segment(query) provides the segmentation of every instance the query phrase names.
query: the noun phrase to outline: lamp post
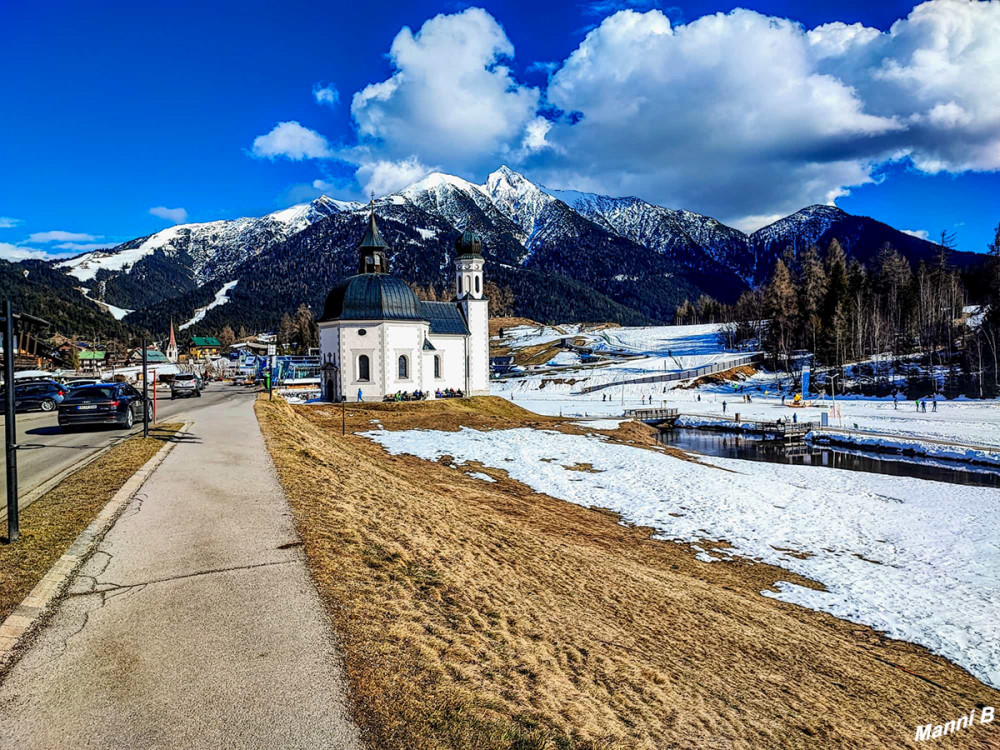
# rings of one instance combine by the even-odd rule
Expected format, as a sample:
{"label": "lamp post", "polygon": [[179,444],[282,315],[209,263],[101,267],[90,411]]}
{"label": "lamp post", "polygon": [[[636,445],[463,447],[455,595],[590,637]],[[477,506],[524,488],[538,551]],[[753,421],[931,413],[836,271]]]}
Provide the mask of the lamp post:
{"label": "lamp post", "polygon": [[835,380],[838,375],[839,374],[835,373],[829,376],[829,378],[831,385],[831,389],[832,407],[835,415],[838,419],[838,424],[842,429],[842,420],[836,406],[835,393]]}

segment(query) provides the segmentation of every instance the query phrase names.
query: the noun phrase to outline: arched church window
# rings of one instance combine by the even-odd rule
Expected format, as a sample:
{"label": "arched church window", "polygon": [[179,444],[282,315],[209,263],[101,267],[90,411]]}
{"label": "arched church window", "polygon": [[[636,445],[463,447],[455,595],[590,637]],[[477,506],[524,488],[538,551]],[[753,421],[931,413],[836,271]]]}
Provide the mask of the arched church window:
{"label": "arched church window", "polygon": [[439,379],[441,376],[441,360],[440,355],[434,355],[434,377]]}
{"label": "arched church window", "polygon": [[463,292],[463,277],[459,275],[458,280],[458,292],[459,296],[461,296]]}
{"label": "arched church window", "polygon": [[480,286],[480,277],[476,275],[475,280],[475,291],[478,295],[481,291]]}
{"label": "arched church window", "polygon": [[370,361],[368,355],[360,355],[358,359],[358,381],[370,381]]}
{"label": "arched church window", "polygon": [[406,355],[400,355],[398,359],[398,377],[401,379],[408,379],[408,361]]}

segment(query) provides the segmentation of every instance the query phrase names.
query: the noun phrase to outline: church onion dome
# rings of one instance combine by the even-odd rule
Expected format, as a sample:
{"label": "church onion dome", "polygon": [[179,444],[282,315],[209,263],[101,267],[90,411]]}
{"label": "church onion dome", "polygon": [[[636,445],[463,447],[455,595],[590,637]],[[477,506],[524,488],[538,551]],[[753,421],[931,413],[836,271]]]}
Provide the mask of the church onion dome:
{"label": "church onion dome", "polygon": [[482,257],[482,242],[480,237],[472,231],[466,230],[456,241],[456,255],[459,257]]}
{"label": "church onion dome", "polygon": [[388,274],[369,274],[356,275],[346,279],[331,291],[327,297],[321,321],[335,321],[426,320],[421,313],[420,303],[415,294],[402,279]]}

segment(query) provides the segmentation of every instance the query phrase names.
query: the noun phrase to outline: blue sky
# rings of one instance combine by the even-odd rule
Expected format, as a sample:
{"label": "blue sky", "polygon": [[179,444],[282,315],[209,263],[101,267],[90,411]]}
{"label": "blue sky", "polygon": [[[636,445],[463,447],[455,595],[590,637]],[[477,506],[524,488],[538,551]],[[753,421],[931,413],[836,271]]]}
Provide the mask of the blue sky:
{"label": "blue sky", "polygon": [[480,182],[502,162],[549,186],[639,196],[656,203],[699,211],[748,230],[814,202],[826,202],[934,237],[943,229],[956,232],[960,248],[982,252],[1000,216],[1000,1],[935,0],[920,7],[894,2],[754,2],[735,12],[729,3],[579,2],[381,3],[212,3],[6,2],[0,8],[0,257],[69,253],[158,231],[174,223],[263,214],[325,193],[345,199],[395,189],[434,167]]}

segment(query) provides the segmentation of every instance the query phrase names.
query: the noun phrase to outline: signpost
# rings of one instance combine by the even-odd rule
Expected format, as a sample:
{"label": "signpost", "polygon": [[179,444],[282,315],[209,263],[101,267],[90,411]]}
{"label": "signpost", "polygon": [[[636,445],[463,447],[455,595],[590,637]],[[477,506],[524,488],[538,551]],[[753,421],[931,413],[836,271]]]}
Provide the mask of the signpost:
{"label": "signpost", "polygon": [[5,413],[6,473],[8,544],[17,541],[19,537],[19,521],[16,446],[14,369],[14,359],[16,348],[13,338],[13,317],[10,299],[5,299],[3,307],[4,325],[3,351],[4,355]]}
{"label": "signpost", "polygon": [[7,543],[13,543],[19,539],[19,500],[17,468],[17,442],[15,404],[15,360],[19,347],[14,333],[28,335],[27,326],[32,325],[42,328],[49,325],[46,320],[25,314],[17,315],[18,328],[15,332],[15,317],[10,300],[6,298],[3,303],[3,322],[4,390],[5,433],[7,496]]}
{"label": "signpost", "polygon": [[276,344],[268,344],[268,363],[267,384],[269,397],[269,401],[271,401],[273,397],[273,381],[276,362]]}
{"label": "signpost", "polygon": [[147,439],[148,435],[149,417],[147,404],[148,398],[148,373],[147,368],[148,362],[146,338],[142,338],[142,366],[143,388],[143,437]]}

